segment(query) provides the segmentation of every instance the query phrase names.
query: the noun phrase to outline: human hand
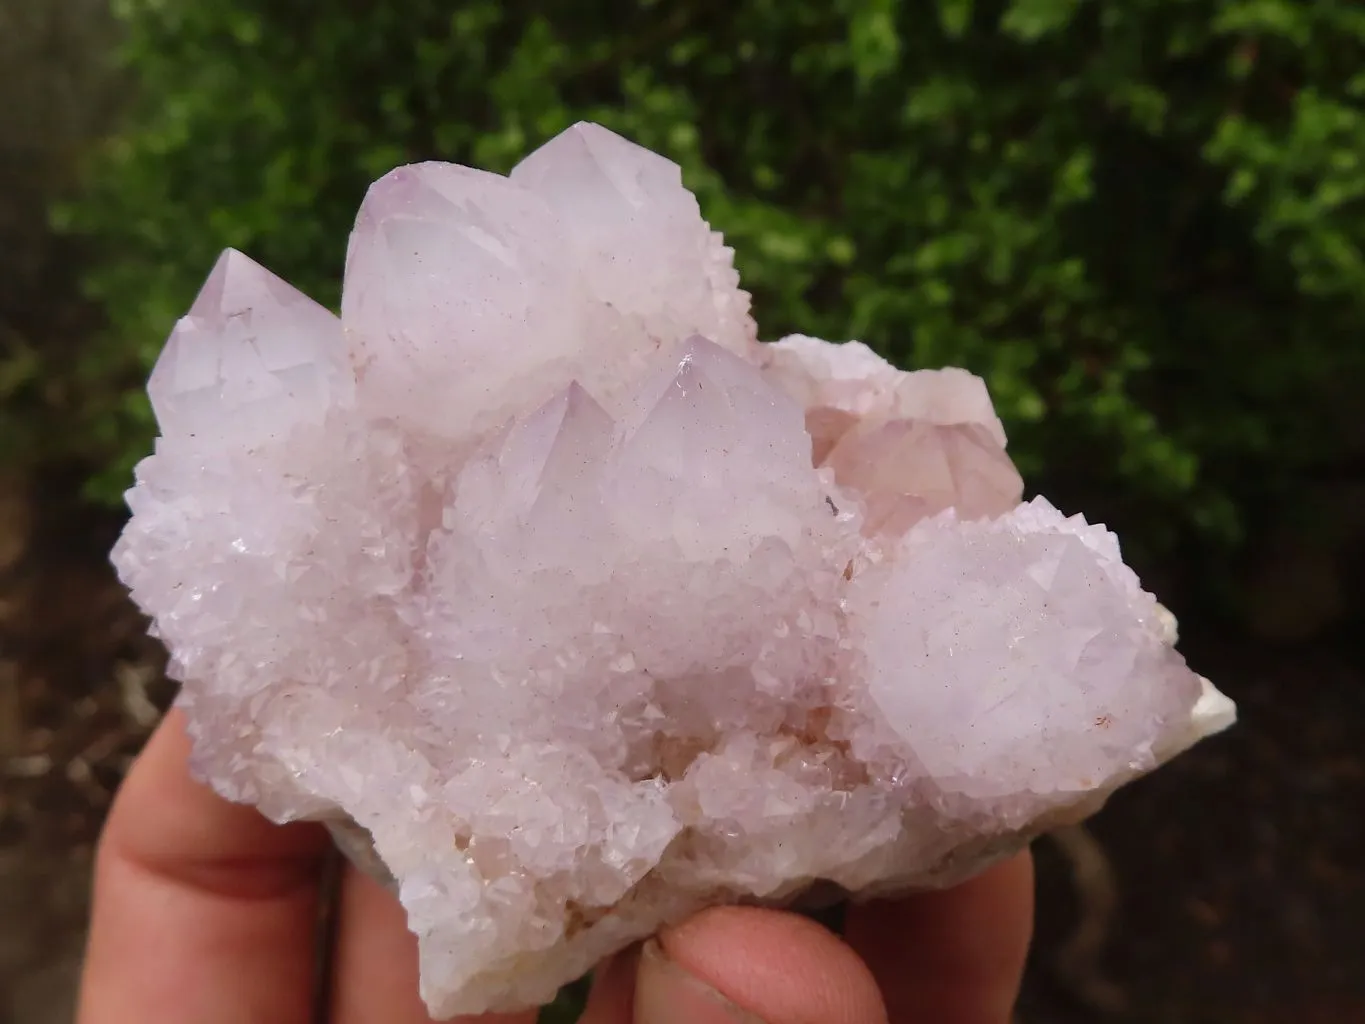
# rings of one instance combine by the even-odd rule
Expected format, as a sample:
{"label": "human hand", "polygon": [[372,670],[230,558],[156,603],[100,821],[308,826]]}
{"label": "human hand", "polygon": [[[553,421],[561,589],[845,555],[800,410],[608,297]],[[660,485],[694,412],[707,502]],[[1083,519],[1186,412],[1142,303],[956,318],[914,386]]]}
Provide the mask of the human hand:
{"label": "human hand", "polygon": [[[188,743],[179,714],[172,711],[134,766],[112,809],[97,855],[94,907],[77,1024],[302,1024],[315,1020],[314,989],[320,870],[329,844],[317,825],[271,826],[252,809],[228,803],[188,777]],[[583,1020],[586,1024],[876,1024],[1008,1024],[1029,940],[1032,916],[1032,871],[1026,853],[951,891],[850,908],[844,940],[796,914],[751,908],[713,908],[602,965]],[[418,998],[416,943],[395,900],[377,885],[349,867],[342,879],[329,1020],[333,1024],[424,1024],[429,1020]],[[530,1024],[536,1013],[464,1019],[491,1024]]]}

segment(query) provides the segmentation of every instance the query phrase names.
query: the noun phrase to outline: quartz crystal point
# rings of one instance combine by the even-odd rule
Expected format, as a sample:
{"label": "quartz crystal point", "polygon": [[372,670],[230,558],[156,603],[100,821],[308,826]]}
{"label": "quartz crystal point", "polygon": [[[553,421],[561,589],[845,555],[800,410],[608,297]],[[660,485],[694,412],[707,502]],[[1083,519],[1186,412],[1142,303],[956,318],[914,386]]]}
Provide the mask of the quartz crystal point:
{"label": "quartz crystal point", "polygon": [[330,407],[350,405],[355,383],[341,344],[341,326],[332,314],[241,254],[229,249],[220,259],[187,315],[176,324],[148,383],[153,407],[164,437],[191,438],[207,445],[231,437],[237,441],[283,435],[304,421],[320,423]]}
{"label": "quartz crystal point", "polygon": [[1111,533],[1037,499],[1026,503],[983,381],[958,369],[900,372],[864,346],[799,337],[760,345],[727,248],[703,220],[675,165],[594,125],[578,125],[534,153],[507,177],[435,163],[397,169],[371,188],[352,234],[339,319],[236,252],[227,253],[168,342],[148,385],[162,434],[128,495],[133,514],[113,558],[169,648],[194,744],[194,769],[227,798],[254,804],[274,820],[323,820],[352,859],[394,889],[420,942],[423,998],[437,1017],[536,1006],[613,951],[707,905],[742,900],[786,905],[816,884],[859,898],[957,882],[1051,826],[1088,815],[1117,787],[1232,722],[1233,707],[1174,652],[1174,621],[1137,582]]}

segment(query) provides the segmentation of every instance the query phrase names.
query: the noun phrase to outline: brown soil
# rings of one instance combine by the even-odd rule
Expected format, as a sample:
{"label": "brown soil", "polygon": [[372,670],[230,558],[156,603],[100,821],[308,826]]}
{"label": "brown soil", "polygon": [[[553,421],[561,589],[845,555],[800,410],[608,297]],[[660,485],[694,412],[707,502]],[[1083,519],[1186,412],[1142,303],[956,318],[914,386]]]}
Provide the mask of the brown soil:
{"label": "brown soil", "polygon": [[[1265,648],[1243,638],[1191,633],[1184,647],[1193,665],[1216,680],[1240,704],[1240,724],[1118,795],[1092,823],[1092,832],[1109,856],[1118,903],[1104,950],[1084,982],[1111,981],[1125,1010],[1114,1019],[1169,1024],[1352,1024],[1365,1021],[1365,674],[1365,664],[1349,642],[1286,649]],[[1084,1004],[1085,984],[1065,985],[1055,969],[1054,938],[1076,918],[1076,891],[1064,862],[1046,842],[1040,846],[1042,941],[1026,1002],[1030,1020],[1064,1022],[1108,1019]]]}
{"label": "brown soil", "polygon": [[88,903],[88,873],[93,845],[111,796],[153,722],[151,700],[164,705],[171,691],[162,677],[164,658],[103,559],[113,530],[101,517],[70,511],[25,493],[13,479],[0,487],[7,500],[0,504],[0,923],[0,1024],[54,1024],[69,1019]]}

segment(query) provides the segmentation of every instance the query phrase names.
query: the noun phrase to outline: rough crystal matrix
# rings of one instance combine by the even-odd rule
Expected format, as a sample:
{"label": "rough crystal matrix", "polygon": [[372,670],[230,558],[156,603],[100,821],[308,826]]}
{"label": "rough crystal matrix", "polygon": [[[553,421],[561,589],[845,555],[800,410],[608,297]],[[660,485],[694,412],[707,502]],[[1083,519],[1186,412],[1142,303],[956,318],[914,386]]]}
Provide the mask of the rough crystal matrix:
{"label": "rough crystal matrix", "polygon": [[229,799],[253,803],[273,819],[327,821],[346,850],[393,885],[420,940],[423,995],[435,1015],[535,1006],[607,954],[702,906],[728,901],[790,902],[817,882],[863,896],[958,881],[1052,825],[1088,814],[1114,789],[1231,721],[1233,708],[1174,652],[1174,624],[1123,563],[1114,536],[1037,498],[1027,503],[983,382],[958,369],[899,372],[864,346],[797,337],[761,345],[727,247],[704,221],[676,166],[590,123],[558,136],[505,177],[435,162],[397,169],[370,188],[349,245],[340,319],[237,252],[226,252],[157,363],[149,388],[162,433],[128,497],[133,515],[113,558],[172,653],[200,774]]}

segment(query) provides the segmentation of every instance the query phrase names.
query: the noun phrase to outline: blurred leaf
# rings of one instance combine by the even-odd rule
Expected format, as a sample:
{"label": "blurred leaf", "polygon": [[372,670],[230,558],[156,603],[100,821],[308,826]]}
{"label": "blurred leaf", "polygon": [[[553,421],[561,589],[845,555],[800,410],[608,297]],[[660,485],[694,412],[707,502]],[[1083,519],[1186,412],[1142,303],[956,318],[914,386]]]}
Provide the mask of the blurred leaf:
{"label": "blurred leaf", "polygon": [[974,8],[974,0],[938,0],[939,21],[943,31],[949,38],[958,38],[965,34],[970,25]]}
{"label": "blurred leaf", "polygon": [[1046,36],[1060,32],[1068,26],[1083,0],[1012,0],[1001,21],[1001,27],[1004,32],[1024,41],[1034,41]]}

